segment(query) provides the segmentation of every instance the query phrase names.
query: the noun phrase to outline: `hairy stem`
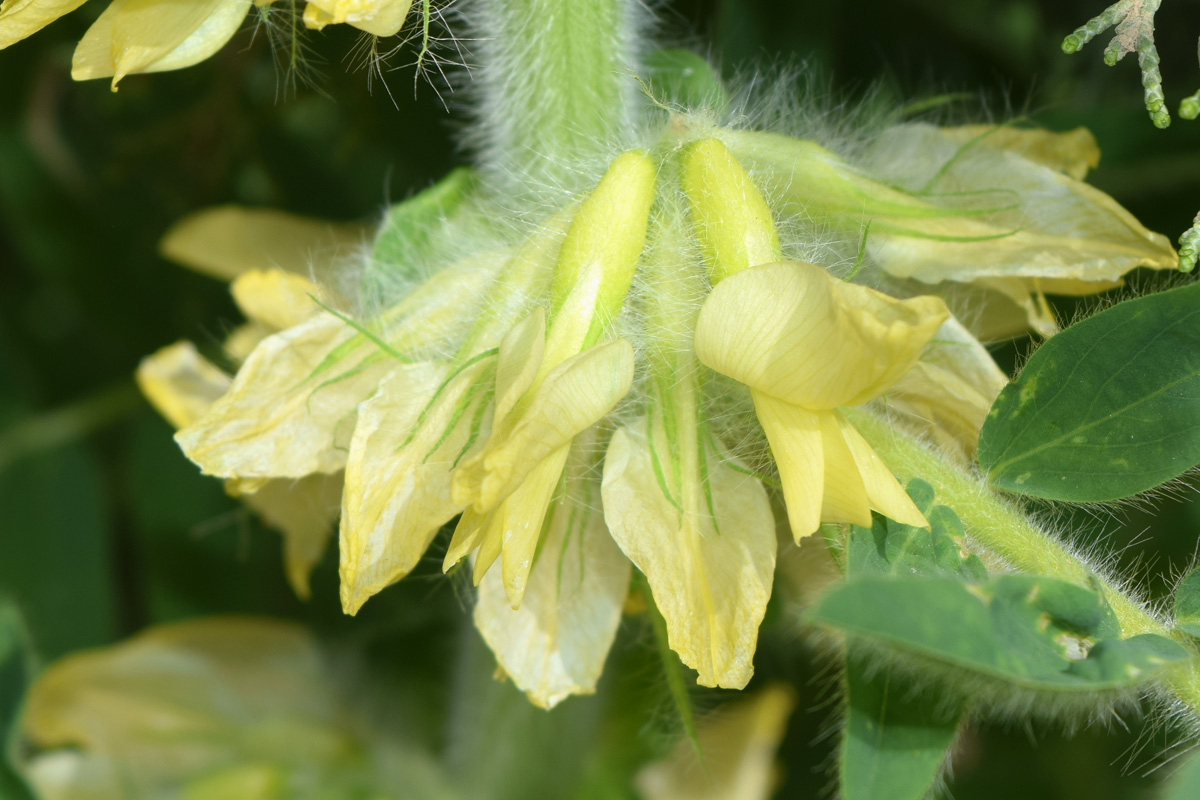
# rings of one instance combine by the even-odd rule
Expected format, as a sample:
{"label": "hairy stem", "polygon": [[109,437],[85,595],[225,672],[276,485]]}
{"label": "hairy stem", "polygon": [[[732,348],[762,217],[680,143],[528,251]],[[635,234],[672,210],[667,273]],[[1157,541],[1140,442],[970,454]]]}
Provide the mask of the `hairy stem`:
{"label": "hairy stem", "polygon": [[579,173],[605,151],[605,140],[631,126],[630,110],[637,97],[633,94],[639,26],[645,13],[634,0],[484,0],[480,5],[475,30],[481,64],[472,79],[480,94],[478,136],[475,144],[481,168],[516,191],[532,184],[572,191],[595,180]]}
{"label": "hairy stem", "polygon": [[1200,655],[1191,639],[1156,617],[1139,601],[1131,597],[1108,577],[1089,566],[1053,537],[1037,528],[1020,512],[997,496],[983,480],[944,460],[920,443],[872,412],[860,408],[842,410],[891,470],[903,481],[918,476],[935,487],[937,501],[954,509],[972,539],[1022,572],[1052,577],[1090,588],[1098,584],[1117,618],[1124,637],[1147,633],[1171,637],[1192,652],[1194,657],[1168,675],[1165,682],[1179,700],[1191,710],[1194,723],[1200,723]]}

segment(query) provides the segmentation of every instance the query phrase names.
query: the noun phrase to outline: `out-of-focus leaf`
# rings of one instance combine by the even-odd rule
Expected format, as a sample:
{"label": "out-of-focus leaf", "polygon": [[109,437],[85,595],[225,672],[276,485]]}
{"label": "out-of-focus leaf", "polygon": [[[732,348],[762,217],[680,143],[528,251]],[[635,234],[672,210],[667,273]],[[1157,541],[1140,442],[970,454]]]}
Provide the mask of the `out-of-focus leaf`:
{"label": "out-of-focus leaf", "polygon": [[829,593],[816,608],[813,619],[858,639],[884,645],[960,670],[969,675],[999,681],[1015,688],[1054,692],[1086,693],[1130,687],[1154,678],[1165,666],[1188,657],[1186,649],[1164,637],[1146,633],[1126,639],[1092,639],[1104,623],[1107,608],[1097,594],[1076,585],[1050,578],[1020,575],[1002,575],[985,584],[969,586],[953,578],[937,577],[902,579],[865,578],[845,584]]}
{"label": "out-of-focus leaf", "polygon": [[1017,380],[1001,391],[982,429],[978,457],[994,486],[1032,496],[1072,502],[1101,502],[1128,497],[1173,479],[1200,462],[1200,283],[1117,304],[1054,336],[1033,354]]}
{"label": "out-of-focus leaf", "polygon": [[1192,571],[1185,576],[1176,589],[1173,604],[1173,611],[1177,627],[1190,635],[1200,637],[1200,569]]}
{"label": "out-of-focus leaf", "polygon": [[1182,767],[1167,781],[1166,789],[1159,800],[1193,800],[1200,796],[1200,756],[1192,755],[1187,759]]}
{"label": "out-of-focus leaf", "polygon": [[25,691],[33,676],[32,658],[24,626],[15,604],[4,598],[0,598],[0,798],[7,800],[33,800],[32,795],[15,768],[17,732],[17,725]]}

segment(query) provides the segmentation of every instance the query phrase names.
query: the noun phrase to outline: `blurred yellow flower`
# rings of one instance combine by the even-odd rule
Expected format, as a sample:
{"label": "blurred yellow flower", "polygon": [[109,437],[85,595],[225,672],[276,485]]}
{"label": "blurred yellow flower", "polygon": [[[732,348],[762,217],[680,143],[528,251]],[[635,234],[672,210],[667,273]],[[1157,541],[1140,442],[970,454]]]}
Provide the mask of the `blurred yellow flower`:
{"label": "blurred yellow flower", "polygon": [[[131,74],[168,71],[191,66],[205,60],[222,48],[241,27],[252,4],[267,6],[274,0],[113,0],[80,40],[72,59],[72,77],[76,80],[111,78],[114,92],[123,78]],[[392,36],[400,30],[411,6],[411,0],[311,0],[304,9],[304,23],[310,28],[319,30],[332,23],[346,23],[376,36]],[[21,40],[82,5],[85,0],[6,0],[0,7],[0,50]]]}

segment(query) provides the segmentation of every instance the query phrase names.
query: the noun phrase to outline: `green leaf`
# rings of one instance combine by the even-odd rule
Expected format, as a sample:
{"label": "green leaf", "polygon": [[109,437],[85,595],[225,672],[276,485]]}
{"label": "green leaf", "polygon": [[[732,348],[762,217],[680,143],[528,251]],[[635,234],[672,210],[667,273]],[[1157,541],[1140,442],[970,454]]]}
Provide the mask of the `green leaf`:
{"label": "green leaf", "polygon": [[452,215],[460,208],[475,184],[475,174],[468,168],[457,168],[449,173],[439,182],[406,200],[391,207],[379,228],[372,249],[369,275],[377,281],[386,281],[389,277],[411,275],[416,262],[429,246],[439,228],[438,223]]}
{"label": "green leaf", "polygon": [[1200,637],[1200,569],[1192,571],[1186,575],[1177,588],[1174,595],[1173,610],[1177,628],[1192,636]]}
{"label": "green leaf", "polygon": [[867,578],[847,582],[825,596],[812,614],[817,623],[839,629],[854,639],[882,645],[1015,688],[1059,692],[1092,692],[1134,686],[1154,677],[1165,665],[1188,658],[1186,649],[1164,637],[1146,634],[1124,640],[1091,638],[1105,628],[1109,609],[1099,595],[1073,584],[1050,578],[1005,574],[981,585],[968,585],[953,577]]}
{"label": "green leaf", "polygon": [[930,523],[930,529],[912,527],[876,515],[872,529],[852,526],[846,546],[847,578],[855,578],[863,576],[944,575],[974,582],[983,582],[987,577],[986,569],[978,557],[965,551],[962,544],[964,533],[962,523],[949,507],[933,504],[934,490],[924,480],[914,479],[907,486],[907,492]]}
{"label": "green leaf", "polygon": [[24,694],[33,677],[34,667],[27,635],[18,610],[10,600],[0,598],[0,798],[7,800],[32,800],[33,796],[16,769],[16,753],[19,721]]}
{"label": "green leaf", "polygon": [[1032,496],[1071,502],[1101,502],[1132,496],[1173,479],[1200,462],[1200,283],[1117,304],[1052,337],[1034,353],[1016,381],[1001,391],[981,431],[978,459],[994,486]]}
{"label": "green leaf", "polygon": [[1167,782],[1165,791],[1160,800],[1194,800],[1200,796],[1200,756],[1193,755],[1186,760],[1184,764]]}
{"label": "green leaf", "polygon": [[839,762],[841,797],[845,800],[920,800],[925,797],[938,774],[955,737],[962,712],[962,704],[920,692],[910,680],[891,668],[877,669],[851,646],[847,665],[847,713]]}
{"label": "green leaf", "polygon": [[706,59],[689,50],[677,48],[663,48],[650,53],[645,63],[651,78],[650,88],[656,99],[677,104],[688,109],[707,108],[718,114],[723,114],[728,106],[728,99],[720,77]]}

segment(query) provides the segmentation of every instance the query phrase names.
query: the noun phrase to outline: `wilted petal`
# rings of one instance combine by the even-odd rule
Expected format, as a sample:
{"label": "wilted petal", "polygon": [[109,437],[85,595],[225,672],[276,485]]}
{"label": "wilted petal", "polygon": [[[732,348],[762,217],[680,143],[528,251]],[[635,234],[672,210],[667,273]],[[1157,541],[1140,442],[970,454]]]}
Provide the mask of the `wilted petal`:
{"label": "wilted petal", "polygon": [[514,491],[536,466],[554,451],[570,443],[574,437],[602,418],[631,388],[634,368],[632,347],[626,340],[617,340],[594,347],[566,360],[551,371],[528,399],[519,419],[508,431],[495,432],[482,451],[464,462],[455,474],[455,498],[461,502],[472,502],[477,511],[486,512]]}
{"label": "wilted petal", "polygon": [[1177,268],[1179,258],[1164,236],[1149,231],[1108,195],[1065,174],[1003,149],[961,145],[931,125],[914,124],[892,127],[881,135],[872,154],[872,165],[884,179],[909,188],[951,197],[964,192],[991,192],[997,209],[992,213],[872,223],[869,252],[891,274],[929,283],[1015,277],[1110,283],[1135,267]]}
{"label": "wilted petal", "polygon": [[303,276],[309,275],[313,266],[351,255],[362,247],[368,236],[368,228],[360,225],[333,222],[294,215],[274,210],[227,205],[202,210],[189,215],[174,224],[159,243],[160,252],[166,258],[198,271],[229,281],[248,270],[277,268]]}
{"label": "wilted petal", "polygon": [[304,21],[307,27],[318,30],[322,29],[328,24],[338,24],[345,23],[376,36],[386,37],[394,35],[401,29],[413,0],[308,0],[304,15]]}
{"label": "wilted petal", "polygon": [[312,570],[325,554],[339,511],[343,487],[342,474],[329,475],[317,474],[296,480],[283,479],[268,481],[252,493],[239,493],[238,498],[259,514],[267,526],[278,529],[284,537],[284,564],[288,581],[299,598],[308,599],[311,595],[309,579]]}
{"label": "wilted petal", "polygon": [[1089,130],[1083,127],[1060,133],[1034,128],[1019,128],[1008,125],[967,125],[957,127],[939,128],[940,133],[949,140],[961,146],[970,143],[978,147],[1009,151],[1037,164],[1065,173],[1076,180],[1083,180],[1089,170],[1099,165],[1100,150],[1095,138]]}
{"label": "wilted petal", "polygon": [[787,728],[787,721],[795,704],[795,694],[788,685],[774,684],[749,697],[735,701],[720,709],[696,726],[701,761],[690,741],[680,741],[668,758],[645,767],[636,775],[635,784],[646,800],[767,800],[777,788],[776,752]]}
{"label": "wilted petal", "polygon": [[902,301],[861,286],[837,280],[817,265],[789,262],[753,267],[726,278],[712,291],[701,310],[696,327],[696,353],[702,363],[767,395],[813,410],[860,404],[883,392],[915,363],[922,349],[949,313],[940,299],[924,296]]}
{"label": "wilted petal", "polygon": [[600,486],[582,475],[578,468],[584,460],[576,447],[572,452],[566,491],[551,507],[546,533],[526,585],[520,607],[512,610],[502,577],[493,571],[482,579],[474,611],[474,622],[495,655],[500,666],[534,704],[549,709],[570,695],[593,693],[617,630],[630,579],[631,565],[611,539],[598,506]]}
{"label": "wilted petal", "polygon": [[313,299],[322,297],[321,289],[306,278],[280,269],[264,270],[255,269],[243,273],[233,280],[230,287],[235,303],[247,318],[275,330],[282,330],[297,325],[321,309]]}
{"label": "wilted petal", "polygon": [[449,498],[451,470],[477,432],[486,398],[472,392],[484,365],[477,364],[454,377],[436,394],[451,373],[449,366],[422,363],[400,367],[380,385],[378,392],[359,408],[358,420],[350,446],[340,536],[342,610],[353,615],[369,597],[409,573],[416,566],[439,529],[463,509]]}
{"label": "wilted petal", "polygon": [[357,405],[372,394],[381,379],[399,365],[391,358],[372,359],[367,356],[378,352],[373,346],[360,348],[328,369],[323,367],[355,335],[352,327],[327,313],[266,339],[254,351],[238,373],[229,391],[198,421],[180,431],[176,437],[185,453],[208,474],[231,478],[298,478],[316,472],[333,473],[344,468]]}
{"label": "wilted petal", "polygon": [[201,417],[231,386],[231,378],[199,354],[192,342],[180,341],[144,358],[136,371],[136,380],[141,391],[160,414],[175,428],[185,427]]}
{"label": "wilted petal", "polygon": [[[757,634],[771,591],[777,545],[773,518],[765,491],[758,481],[727,466],[711,453],[707,464],[709,504],[698,473],[685,467],[677,498],[669,498],[656,474],[644,422],[614,432],[606,454],[602,490],[604,513],[614,540],[647,578],[656,603],[666,622],[669,644],[685,664],[698,671],[700,685],[742,689],[752,676]],[[662,434],[653,437],[660,459],[667,451]],[[691,447],[702,446],[692,438]]]}
{"label": "wilted petal", "polygon": [[111,77],[114,91],[121,79],[128,74],[166,71],[194,65],[216,53],[237,32],[251,5],[250,0],[114,0],[80,40],[72,58],[72,79],[79,80]]}
{"label": "wilted petal", "polygon": [[12,44],[29,36],[82,5],[85,0],[6,0],[0,6],[0,49],[4,49]]}

